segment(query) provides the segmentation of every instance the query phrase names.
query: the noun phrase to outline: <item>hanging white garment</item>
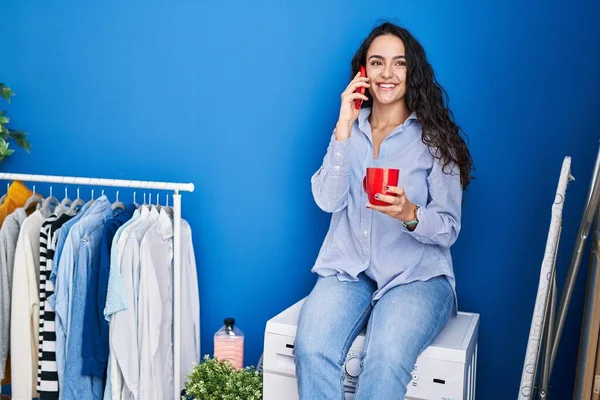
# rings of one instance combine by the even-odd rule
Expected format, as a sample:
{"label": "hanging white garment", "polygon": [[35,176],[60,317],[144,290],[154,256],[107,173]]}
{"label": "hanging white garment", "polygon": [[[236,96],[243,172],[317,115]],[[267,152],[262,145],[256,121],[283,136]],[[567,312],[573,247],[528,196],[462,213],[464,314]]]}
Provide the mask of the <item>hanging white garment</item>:
{"label": "hanging white garment", "polygon": [[19,235],[16,248],[13,275],[11,310],[11,336],[10,338],[12,399],[17,400],[30,400],[36,396],[39,335],[39,271],[40,229],[43,222],[51,213],[49,209],[42,207],[24,220]]}

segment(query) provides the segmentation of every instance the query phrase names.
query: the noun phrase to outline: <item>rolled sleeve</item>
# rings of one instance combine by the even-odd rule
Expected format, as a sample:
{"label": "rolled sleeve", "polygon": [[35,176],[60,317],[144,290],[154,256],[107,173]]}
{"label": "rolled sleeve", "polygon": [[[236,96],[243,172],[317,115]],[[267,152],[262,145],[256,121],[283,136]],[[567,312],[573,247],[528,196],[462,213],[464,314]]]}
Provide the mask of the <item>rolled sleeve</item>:
{"label": "rolled sleeve", "polygon": [[333,136],[326,156],[324,161],[324,165],[330,169],[330,174],[345,175],[349,174],[350,170],[350,165],[346,162],[349,140],[349,138],[341,141],[336,140],[334,135]]}
{"label": "rolled sleeve", "polygon": [[457,167],[453,165],[450,173],[443,172],[440,164],[436,161],[436,165],[428,178],[429,200],[427,205],[421,206],[419,222],[412,234],[415,239],[425,244],[439,245],[443,247],[449,247],[457,241],[461,226],[461,216],[462,188],[460,180],[460,175]]}
{"label": "rolled sleeve", "polygon": [[338,142],[333,134],[321,167],[311,178],[311,183],[314,200],[320,208],[327,212],[335,212],[340,211],[345,208],[347,204],[350,182],[350,164],[347,160],[349,149],[350,138]]}

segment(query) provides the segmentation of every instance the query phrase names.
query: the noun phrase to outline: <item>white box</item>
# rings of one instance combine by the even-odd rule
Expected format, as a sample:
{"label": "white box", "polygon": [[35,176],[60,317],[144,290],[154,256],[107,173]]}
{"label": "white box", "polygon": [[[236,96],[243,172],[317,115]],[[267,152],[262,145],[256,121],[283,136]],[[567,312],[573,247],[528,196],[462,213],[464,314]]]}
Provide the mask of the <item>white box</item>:
{"label": "white box", "polygon": [[[457,316],[453,316],[435,341],[419,357],[414,368],[412,381],[408,385],[406,400],[475,400],[475,392],[479,314],[459,312]],[[298,396],[293,351],[299,312],[304,300],[303,299],[279,314],[267,322],[265,334],[263,366],[264,374],[264,391],[263,400],[298,400]],[[352,344],[347,356],[345,366],[345,377],[346,399],[352,400],[357,378],[360,372],[360,364],[359,355],[363,348],[365,337],[363,331]]]}

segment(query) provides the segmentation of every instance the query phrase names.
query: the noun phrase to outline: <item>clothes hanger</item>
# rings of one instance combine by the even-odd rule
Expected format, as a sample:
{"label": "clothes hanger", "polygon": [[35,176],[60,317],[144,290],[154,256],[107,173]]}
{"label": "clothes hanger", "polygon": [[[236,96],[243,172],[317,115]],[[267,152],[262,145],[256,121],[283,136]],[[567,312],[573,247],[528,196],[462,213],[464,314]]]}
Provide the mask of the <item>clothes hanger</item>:
{"label": "clothes hanger", "polygon": [[147,200],[146,193],[144,193],[143,196],[143,203],[139,206],[139,210],[142,216],[146,216],[150,210],[150,206],[148,205]]}
{"label": "clothes hanger", "polygon": [[69,188],[65,187],[65,195],[63,199],[57,207],[55,211],[56,214],[59,215],[63,214],[69,211],[69,206],[71,205],[71,201],[68,196],[68,189]]}
{"label": "clothes hanger", "polygon": [[164,208],[163,206],[163,211],[164,209],[172,220],[173,217],[173,208],[169,206],[169,196],[167,192],[166,197],[166,204]]}
{"label": "clothes hanger", "polygon": [[[156,206],[157,211],[159,211],[159,212],[164,210],[167,211],[165,206],[160,205],[160,193],[157,193],[157,197]],[[168,199],[167,200],[168,202]]]}
{"label": "clothes hanger", "polygon": [[157,199],[156,204],[152,204],[152,193],[150,193],[150,202],[149,206],[150,210],[155,210],[158,212],[160,212],[160,206],[158,200],[158,193],[157,195]]}
{"label": "clothes hanger", "polygon": [[31,206],[35,204],[37,209],[38,204],[39,205],[40,205],[43,199],[40,195],[36,194],[36,187],[37,186],[33,185],[33,193],[31,197],[27,200],[24,206],[25,211],[30,211]]}
{"label": "clothes hanger", "polygon": [[137,203],[136,200],[136,193],[134,190],[133,195],[133,203],[136,208],[139,208],[140,206],[141,205]]}
{"label": "clothes hanger", "polygon": [[154,205],[152,203],[152,193],[148,193],[148,204],[147,202],[146,206],[148,210],[148,211],[152,211],[154,207]]}
{"label": "clothes hanger", "polygon": [[142,205],[142,207],[149,211],[151,210],[151,204],[148,204],[151,202],[147,202],[147,195],[145,192],[143,196],[144,201]]}
{"label": "clothes hanger", "polygon": [[116,193],[116,200],[112,205],[112,209],[114,210],[118,208],[124,211],[125,209],[125,205],[124,203],[119,201],[119,190],[117,190]]}
{"label": "clothes hanger", "polygon": [[50,186],[50,196],[43,200],[42,205],[43,208],[53,212],[56,207],[60,205],[60,201],[55,197],[53,195],[53,188],[54,187]]}
{"label": "clothes hanger", "polygon": [[78,212],[80,208],[84,206],[85,202],[80,198],[80,190],[78,187],[77,192],[77,198],[73,201],[72,202],[70,207],[68,211],[68,213]]}
{"label": "clothes hanger", "polygon": [[61,202],[60,205],[64,207],[65,207],[70,205],[72,201],[71,200],[68,196],[68,187],[65,187],[65,196]]}
{"label": "clothes hanger", "polygon": [[91,189],[91,198],[86,204],[86,205],[91,206],[94,202],[94,189]]}

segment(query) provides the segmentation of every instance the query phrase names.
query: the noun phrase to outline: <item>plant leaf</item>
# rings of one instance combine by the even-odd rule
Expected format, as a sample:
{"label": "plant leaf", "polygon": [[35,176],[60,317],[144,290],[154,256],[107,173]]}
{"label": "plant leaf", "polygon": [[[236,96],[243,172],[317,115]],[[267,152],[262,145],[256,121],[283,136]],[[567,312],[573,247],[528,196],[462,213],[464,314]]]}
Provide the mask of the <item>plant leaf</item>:
{"label": "plant leaf", "polygon": [[15,141],[18,146],[22,148],[28,153],[30,152],[31,145],[27,139],[27,133],[23,131],[9,129],[9,134]]}
{"label": "plant leaf", "polygon": [[10,156],[14,151],[15,150],[9,149],[9,143],[3,139],[1,139],[0,142],[0,157],[4,158]]}
{"label": "plant leaf", "polygon": [[7,86],[3,83],[0,83],[0,96],[2,96],[6,101],[10,103],[10,97],[15,95],[13,91]]}

